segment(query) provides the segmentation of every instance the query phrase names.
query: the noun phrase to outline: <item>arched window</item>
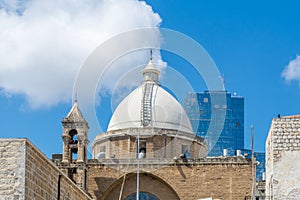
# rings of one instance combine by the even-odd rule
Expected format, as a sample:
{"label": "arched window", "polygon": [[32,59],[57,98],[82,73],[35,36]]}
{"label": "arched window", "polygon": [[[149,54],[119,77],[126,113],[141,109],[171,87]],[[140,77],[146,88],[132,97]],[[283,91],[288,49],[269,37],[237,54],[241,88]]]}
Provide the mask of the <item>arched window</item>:
{"label": "arched window", "polygon": [[78,134],[77,130],[73,129],[69,131],[69,135],[71,136],[69,143],[71,151],[70,154],[71,152],[70,158],[71,162],[73,159],[77,159],[78,147]]}
{"label": "arched window", "polygon": [[[139,199],[142,200],[159,200],[157,197],[150,193],[144,192],[140,192],[139,195]],[[136,200],[136,193],[132,193],[134,194],[129,195],[125,200]]]}
{"label": "arched window", "polygon": [[77,130],[73,129],[71,130],[70,130],[69,134],[71,137],[70,144],[77,144],[78,142],[77,134],[78,136]]}

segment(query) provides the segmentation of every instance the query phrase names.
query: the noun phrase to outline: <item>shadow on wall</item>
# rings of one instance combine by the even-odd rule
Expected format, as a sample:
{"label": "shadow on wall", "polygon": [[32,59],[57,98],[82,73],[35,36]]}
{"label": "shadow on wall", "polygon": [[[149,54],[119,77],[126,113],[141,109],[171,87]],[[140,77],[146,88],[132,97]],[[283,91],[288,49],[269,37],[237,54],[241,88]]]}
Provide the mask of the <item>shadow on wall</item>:
{"label": "shadow on wall", "polygon": [[[108,178],[94,177],[96,184],[97,182],[98,189],[93,191],[96,199],[114,200],[119,199],[120,193],[122,193],[122,199],[125,199],[131,195],[136,192],[136,185],[137,173],[130,173],[125,175],[125,182],[124,179],[124,175],[119,178]],[[160,178],[152,174],[148,173],[140,173],[140,192],[147,193],[160,199],[167,199],[178,200],[180,199],[177,194],[171,186]]]}

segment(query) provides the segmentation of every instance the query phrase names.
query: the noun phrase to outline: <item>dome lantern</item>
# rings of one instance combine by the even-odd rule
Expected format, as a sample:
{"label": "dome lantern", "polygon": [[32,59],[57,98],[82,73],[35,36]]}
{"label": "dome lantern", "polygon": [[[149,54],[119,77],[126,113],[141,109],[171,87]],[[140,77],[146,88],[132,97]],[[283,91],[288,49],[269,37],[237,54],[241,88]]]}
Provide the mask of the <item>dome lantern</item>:
{"label": "dome lantern", "polygon": [[151,52],[150,60],[149,62],[145,68],[145,69],[142,70],[142,73],[144,78],[144,82],[148,82],[150,81],[155,83],[158,84],[158,80],[160,72],[155,66],[152,61],[152,50]]}

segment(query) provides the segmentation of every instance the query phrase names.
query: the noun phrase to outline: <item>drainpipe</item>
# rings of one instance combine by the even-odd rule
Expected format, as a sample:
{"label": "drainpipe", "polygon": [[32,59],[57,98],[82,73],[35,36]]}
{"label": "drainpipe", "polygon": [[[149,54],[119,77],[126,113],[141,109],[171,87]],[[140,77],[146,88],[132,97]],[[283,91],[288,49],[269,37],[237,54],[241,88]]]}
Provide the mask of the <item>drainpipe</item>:
{"label": "drainpipe", "polygon": [[61,177],[63,175],[59,174],[58,177],[58,184],[57,188],[58,186],[57,200],[60,200],[60,191]]}

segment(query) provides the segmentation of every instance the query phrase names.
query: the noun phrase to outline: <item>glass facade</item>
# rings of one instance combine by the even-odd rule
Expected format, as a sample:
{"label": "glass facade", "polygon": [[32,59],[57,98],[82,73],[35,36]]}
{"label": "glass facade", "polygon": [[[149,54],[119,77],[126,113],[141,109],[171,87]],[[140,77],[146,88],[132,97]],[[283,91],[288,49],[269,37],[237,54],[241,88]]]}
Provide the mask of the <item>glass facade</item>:
{"label": "glass facade", "polygon": [[[207,156],[219,156],[223,155],[223,149],[227,149],[228,156],[232,156],[235,155],[236,150],[244,149],[244,98],[239,96],[233,96],[229,93],[225,91],[206,91],[203,93],[188,93],[185,99],[184,107],[187,114],[191,122],[194,132],[199,136],[205,138],[208,145],[212,148]],[[217,142],[215,144],[211,144],[211,140],[209,136],[214,134],[207,134],[209,130],[215,130],[213,129],[209,129],[212,119],[213,110],[222,110],[225,116],[225,120],[223,126],[221,124],[221,129],[214,132],[221,132],[220,136],[217,138]],[[225,98],[225,101],[220,100],[218,99]],[[211,99],[214,98],[214,101]]]}
{"label": "glass facade", "polygon": [[[263,175],[266,171],[265,166],[265,153],[263,152],[254,152],[254,155],[257,162],[256,169],[256,180],[259,181],[264,181],[265,177],[263,177]],[[252,150],[247,149],[243,149],[242,152],[243,155],[247,155],[247,157],[252,158],[251,151]]]}
{"label": "glass facade", "polygon": [[258,160],[258,162],[256,166],[256,180],[261,181],[265,181],[265,177],[263,177],[263,174],[266,172],[265,167],[265,153],[263,152],[255,152],[254,155],[256,159],[257,162]]}

